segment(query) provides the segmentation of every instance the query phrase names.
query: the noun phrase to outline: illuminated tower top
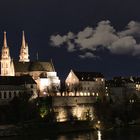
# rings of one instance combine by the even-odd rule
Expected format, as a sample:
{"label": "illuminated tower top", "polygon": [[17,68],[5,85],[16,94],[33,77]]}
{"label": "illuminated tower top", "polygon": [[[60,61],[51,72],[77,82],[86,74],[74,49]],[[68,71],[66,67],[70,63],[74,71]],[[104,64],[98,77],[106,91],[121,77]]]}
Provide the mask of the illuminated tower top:
{"label": "illuminated tower top", "polygon": [[25,35],[23,30],[22,32],[22,43],[20,51],[20,55],[19,58],[20,56],[19,62],[29,62],[30,60],[29,59],[28,46],[25,40]]}
{"label": "illuminated tower top", "polygon": [[4,59],[11,59],[10,56],[9,47],[8,49],[7,43],[6,32],[4,30],[4,37],[2,51],[1,58]]}

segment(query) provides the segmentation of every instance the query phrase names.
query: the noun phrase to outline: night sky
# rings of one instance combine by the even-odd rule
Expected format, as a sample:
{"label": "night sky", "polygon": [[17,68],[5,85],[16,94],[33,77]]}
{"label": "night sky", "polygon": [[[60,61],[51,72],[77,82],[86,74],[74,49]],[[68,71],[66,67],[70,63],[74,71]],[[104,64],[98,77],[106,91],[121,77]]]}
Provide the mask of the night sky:
{"label": "night sky", "polygon": [[19,51],[21,44],[21,36],[22,30],[24,30],[29,47],[30,57],[31,60],[36,60],[36,54],[38,51],[40,60],[48,60],[52,58],[56,70],[61,78],[65,78],[71,68],[78,71],[88,71],[101,72],[108,78],[121,75],[124,76],[133,75],[140,76],[140,0],[0,0],[0,43],[2,47],[3,31],[6,30],[7,34],[8,45],[10,48],[11,57],[15,59],[19,59]]}

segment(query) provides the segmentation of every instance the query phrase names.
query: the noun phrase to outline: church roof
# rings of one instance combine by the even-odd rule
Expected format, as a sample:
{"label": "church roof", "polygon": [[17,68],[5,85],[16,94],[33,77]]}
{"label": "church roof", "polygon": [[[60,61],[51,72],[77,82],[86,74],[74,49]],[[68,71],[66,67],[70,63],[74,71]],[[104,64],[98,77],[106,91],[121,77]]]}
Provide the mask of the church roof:
{"label": "church roof", "polygon": [[51,62],[42,62],[38,61],[26,62],[22,62],[14,61],[15,71],[16,72],[22,72],[37,71],[48,71],[46,72],[54,71],[54,70],[53,66]]}
{"label": "church roof", "polygon": [[104,78],[103,74],[102,74],[98,72],[80,72],[74,71],[75,75],[77,76],[80,81],[95,81],[94,77],[95,78]]}
{"label": "church roof", "polygon": [[36,83],[31,76],[25,75],[27,76],[0,76],[0,85],[17,85],[32,84],[36,84]]}

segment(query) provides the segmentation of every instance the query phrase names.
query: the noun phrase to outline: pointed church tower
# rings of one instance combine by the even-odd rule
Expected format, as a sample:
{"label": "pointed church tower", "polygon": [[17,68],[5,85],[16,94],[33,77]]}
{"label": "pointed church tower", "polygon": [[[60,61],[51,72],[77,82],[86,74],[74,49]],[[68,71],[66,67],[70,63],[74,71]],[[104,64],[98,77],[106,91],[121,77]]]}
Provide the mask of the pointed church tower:
{"label": "pointed church tower", "polygon": [[30,61],[29,58],[28,47],[28,45],[25,40],[24,30],[22,33],[22,43],[20,51],[20,55],[19,58],[20,56],[19,62],[29,62]]}
{"label": "pointed church tower", "polygon": [[10,53],[9,49],[7,45],[6,33],[4,30],[4,38],[2,50],[1,59],[1,76],[12,76],[11,73],[11,60]]}
{"label": "pointed church tower", "polygon": [[15,76],[15,71],[13,59],[12,58],[10,65],[10,70],[11,68],[10,72],[10,76]]}

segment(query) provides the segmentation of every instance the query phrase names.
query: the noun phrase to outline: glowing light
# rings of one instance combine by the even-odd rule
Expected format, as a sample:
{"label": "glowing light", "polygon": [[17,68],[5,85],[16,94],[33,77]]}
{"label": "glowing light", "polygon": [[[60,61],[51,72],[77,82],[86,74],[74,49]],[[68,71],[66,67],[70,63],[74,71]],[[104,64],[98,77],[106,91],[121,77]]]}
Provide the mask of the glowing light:
{"label": "glowing light", "polygon": [[61,96],[61,93],[57,92],[59,93],[56,93],[57,96]]}
{"label": "glowing light", "polygon": [[87,96],[87,93],[85,91],[84,96]]}
{"label": "glowing light", "polygon": [[83,94],[84,93],[80,92],[80,96],[83,96]]}
{"label": "glowing light", "polygon": [[41,118],[44,118],[47,114],[48,112],[46,108],[45,107],[41,107],[40,110],[40,114]]}
{"label": "glowing light", "polygon": [[50,85],[50,83],[48,79],[46,78],[40,78],[40,85],[39,86],[41,91],[44,91],[42,90],[46,89],[46,87]]}
{"label": "glowing light", "polygon": [[48,93],[44,92],[42,93],[45,95]]}
{"label": "glowing light", "polygon": [[84,117],[85,108],[84,107],[76,106],[75,108],[74,106],[73,112],[73,116],[77,117],[78,120],[82,120]]}
{"label": "glowing light", "polygon": [[94,96],[95,94],[93,91],[92,95]]}
{"label": "glowing light", "polygon": [[98,140],[101,140],[101,131],[97,131]]}
{"label": "glowing light", "polygon": [[78,91],[76,94],[78,97],[80,95]]}
{"label": "glowing light", "polygon": [[62,108],[61,107],[58,111],[58,115],[56,116],[57,122],[62,122],[67,121],[67,115],[65,114],[67,114],[65,110]]}
{"label": "glowing light", "polygon": [[101,79],[102,83],[104,80],[105,79]]}
{"label": "glowing light", "polygon": [[97,94],[96,92],[96,96],[99,96],[98,92]]}

